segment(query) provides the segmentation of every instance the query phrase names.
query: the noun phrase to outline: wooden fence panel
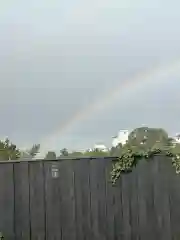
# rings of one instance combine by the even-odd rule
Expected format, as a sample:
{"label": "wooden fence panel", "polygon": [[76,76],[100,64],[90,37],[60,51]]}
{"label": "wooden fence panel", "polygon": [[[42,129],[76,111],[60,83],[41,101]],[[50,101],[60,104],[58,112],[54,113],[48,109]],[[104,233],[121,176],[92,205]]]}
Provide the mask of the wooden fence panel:
{"label": "wooden fence panel", "polygon": [[148,240],[156,239],[157,235],[156,237],[157,232],[155,230],[157,226],[157,225],[156,221],[154,221],[156,214],[154,206],[154,175],[152,174],[153,170],[153,164],[152,166],[153,161],[142,161],[140,164],[139,168],[136,169],[138,181],[137,192],[138,190],[137,196],[139,201],[138,205],[139,225],[140,223],[139,231],[139,235],[141,238],[145,238],[144,237]]}
{"label": "wooden fence panel", "polygon": [[[160,158],[158,162],[159,164],[159,174],[158,172],[159,178],[159,182],[160,180],[159,186],[160,184],[159,190],[161,189],[160,194],[161,194],[160,198],[161,206],[160,208],[162,217],[162,224],[161,239],[166,240],[172,239],[171,228],[171,223],[170,204],[170,189],[173,184],[173,175],[175,175],[175,169],[172,168],[172,166],[171,159],[165,158]],[[172,176],[172,172],[173,170],[173,174]]]}
{"label": "wooden fence panel", "polygon": [[124,232],[123,227],[123,221],[122,202],[122,181],[118,181],[115,186],[112,186],[112,182],[110,180],[110,173],[112,170],[112,163],[109,159],[108,161],[105,165],[106,179],[106,202],[107,214],[106,218],[107,230],[107,239],[117,239],[115,240],[123,239]]}
{"label": "wooden fence panel", "polygon": [[102,177],[104,180],[105,172],[104,166],[102,166],[102,159],[98,159],[98,161],[95,159],[92,160],[90,160],[90,179],[91,199],[91,221],[92,235],[92,239],[95,240],[102,239],[102,240],[106,239],[106,234],[105,230],[106,222],[106,210],[105,201],[106,197],[105,192],[106,187],[104,183],[102,181]]}
{"label": "wooden fence panel", "polygon": [[144,239],[144,238],[148,240],[153,238],[153,240],[155,236],[153,235],[152,237],[152,233],[150,228],[149,223],[151,220],[149,209],[150,206],[152,212],[152,210],[153,205],[151,196],[153,192],[152,187],[152,183],[151,178],[148,174],[146,170],[149,168],[148,172],[149,170],[150,172],[150,162],[145,161],[141,161],[138,166],[137,170],[137,193],[136,193],[138,200],[138,220],[139,224],[138,229],[138,234],[140,239]]}
{"label": "wooden fence panel", "polygon": [[75,160],[14,162],[0,163],[0,232],[2,231],[7,239],[14,240],[20,239],[31,240],[111,240],[149,240],[154,239],[163,240],[180,239],[180,232],[179,228],[180,216],[180,175],[176,174],[170,159],[158,156],[149,161],[141,160],[131,173],[127,174],[122,174],[121,178],[113,188],[110,180],[110,172],[112,168],[112,162],[110,158],[86,159]]}
{"label": "wooden fence panel", "polygon": [[25,239],[30,240],[30,208],[29,202],[30,196],[29,191],[30,193],[29,185],[30,187],[29,180],[29,166],[28,162],[22,162],[14,164],[14,189],[15,195],[14,193],[15,199],[14,198],[15,210],[15,214],[14,218],[15,232],[16,237],[18,240]]}
{"label": "wooden fence panel", "polygon": [[90,199],[91,195],[90,182],[90,160],[88,159],[82,159],[82,161],[79,160],[75,161],[74,169],[75,171],[75,189],[76,209],[76,239],[82,239],[87,240],[91,239],[93,240],[92,236],[91,223],[91,214],[90,216],[91,210],[91,203]]}
{"label": "wooden fence panel", "polygon": [[[171,227],[168,226],[170,232],[171,230],[171,239],[175,240],[179,240],[180,238],[180,209],[179,205],[180,201],[180,176],[179,174],[175,174],[175,168],[170,167],[171,165],[171,160],[170,159],[165,159],[166,164],[163,164],[163,160],[162,159],[161,165],[161,169],[163,177],[166,178],[166,181],[164,181],[164,184],[167,189],[168,193],[168,196],[166,196],[166,203],[168,200],[169,204],[169,205],[166,210],[165,208],[166,213],[166,217],[170,226]],[[167,160],[170,160],[168,163],[167,164]]]}
{"label": "wooden fence panel", "polygon": [[43,167],[43,163],[41,162],[33,162],[29,164],[29,170],[30,190],[30,231],[31,229],[30,235],[32,240],[44,240],[45,238],[45,215],[46,211],[44,202],[45,197],[44,192],[44,180]]}
{"label": "wooden fence panel", "polygon": [[131,223],[130,206],[130,192],[131,186],[130,179],[130,175],[128,174],[129,175],[124,175],[121,177],[121,181],[122,201],[122,213],[123,217],[122,228],[122,238],[123,240],[127,240],[131,238]]}
{"label": "wooden fence panel", "polygon": [[3,163],[0,166],[0,232],[2,232],[7,239],[12,240],[13,240],[15,236],[14,221],[14,178],[13,180],[14,172],[14,168],[13,164]]}
{"label": "wooden fence panel", "polygon": [[[127,175],[129,179],[128,179],[130,187],[129,192],[129,212],[131,230],[131,234],[130,239],[137,240],[139,240],[139,216],[138,193],[138,173],[137,168],[133,168],[133,171]],[[123,208],[122,211],[123,213]]]}
{"label": "wooden fence panel", "polygon": [[119,210],[119,209],[118,205],[116,205],[115,201],[120,201],[121,199],[119,196],[120,191],[117,191],[118,187],[120,187],[118,182],[115,189],[115,187],[112,187],[112,183],[110,181],[110,173],[112,169],[112,163],[108,159],[105,170],[106,188],[106,213],[107,235],[107,239],[115,239],[116,225],[115,226],[116,220],[116,218],[117,220],[120,213],[120,218],[122,214]]}
{"label": "wooden fence panel", "polygon": [[[91,160],[91,164],[90,171],[91,171],[90,176],[92,176],[90,179],[90,184],[92,181],[92,185],[90,186],[94,187],[95,192],[91,191],[91,202],[96,202],[97,200],[98,207],[97,205],[98,209],[97,221],[98,225],[99,239],[106,240],[107,238],[107,211],[106,192],[106,178],[105,180],[106,174],[106,160],[102,158],[98,159],[95,159]],[[93,211],[91,211],[92,215],[92,219],[93,217]],[[93,175],[94,173],[94,177]]]}
{"label": "wooden fence panel", "polygon": [[47,161],[49,162],[45,162],[44,166],[45,178],[45,195],[46,201],[45,199],[46,205],[46,239],[57,239],[61,240],[62,223],[62,217],[61,217],[63,209],[61,209],[61,197],[62,199],[61,183],[62,179],[59,178],[61,177],[60,170],[61,166],[61,162],[53,161]]}
{"label": "wooden fence panel", "polygon": [[75,206],[76,208],[75,199],[75,177],[74,166],[75,162],[74,160],[72,160],[66,161],[62,161],[60,167],[60,175],[61,195],[61,214],[62,220],[61,224],[62,228],[62,239],[65,240],[70,240],[68,239],[76,240],[76,213]]}

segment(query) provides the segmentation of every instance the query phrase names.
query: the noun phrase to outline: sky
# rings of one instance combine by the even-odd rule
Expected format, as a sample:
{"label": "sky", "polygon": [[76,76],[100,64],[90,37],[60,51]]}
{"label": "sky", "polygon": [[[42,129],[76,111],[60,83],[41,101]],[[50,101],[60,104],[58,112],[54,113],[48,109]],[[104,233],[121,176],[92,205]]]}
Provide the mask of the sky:
{"label": "sky", "polygon": [[[179,121],[180,117],[179,96],[180,84],[180,69],[167,76],[158,77],[154,76],[149,80],[142,80],[140,85],[123,89],[124,81],[131,81],[135,75],[158,64],[167,65],[176,59],[180,58],[180,30],[178,26],[180,19],[179,10],[180,4],[178,0],[147,0],[86,0],[63,0],[59,1],[53,0],[33,0],[29,1],[19,0],[7,0],[0,4],[0,99],[1,121],[0,137],[3,138],[7,136],[20,147],[27,147],[34,143],[41,143],[57,150],[65,147],[72,149],[91,147],[95,142],[103,142],[110,144],[112,137],[121,129],[132,129],[143,124],[155,127],[164,127],[171,135],[180,131]],[[76,114],[84,108],[88,109],[91,104],[99,100],[103,102],[103,98],[114,90],[118,86],[120,90],[118,99],[102,109],[91,114],[70,126],[63,132],[59,132],[60,128]]]}

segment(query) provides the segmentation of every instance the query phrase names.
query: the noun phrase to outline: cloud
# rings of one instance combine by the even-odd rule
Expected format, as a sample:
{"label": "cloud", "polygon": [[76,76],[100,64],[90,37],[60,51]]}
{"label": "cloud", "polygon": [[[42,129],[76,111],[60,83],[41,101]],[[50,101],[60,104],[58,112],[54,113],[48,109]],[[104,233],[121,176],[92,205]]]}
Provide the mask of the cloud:
{"label": "cloud", "polygon": [[[102,0],[85,2],[81,1],[74,2],[70,1],[31,1],[27,2],[20,0],[15,3],[6,1],[1,7],[0,22],[1,31],[0,48],[0,103],[2,128],[0,132],[1,136],[7,135],[20,145],[34,143],[49,135],[62,124],[72,118],[74,114],[102,97],[106,91],[113,89],[116,85],[140,71],[160,62],[169,62],[180,55],[180,31],[177,27],[177,22],[180,20],[177,1],[134,1]],[[149,87],[134,92],[127,98],[125,106],[116,104],[109,109],[105,109],[103,113],[99,113],[76,125],[69,135],[59,136],[58,146],[64,146],[73,147],[76,139],[79,145],[87,146],[97,139],[107,139],[122,127],[130,128],[142,122],[138,113],[136,118],[132,118],[132,112],[143,112],[147,123],[162,124],[172,131],[176,131],[178,127],[178,118],[176,105],[178,100],[173,98],[178,94],[178,76],[171,76],[163,87],[163,94],[160,85],[156,94],[154,88]],[[162,110],[161,116],[167,116],[162,120],[158,108]],[[146,100],[142,103],[142,92]],[[168,93],[171,84],[173,89]],[[163,99],[158,101],[162,93]],[[151,95],[147,94],[151,88]],[[157,117],[152,116],[155,112]]]}

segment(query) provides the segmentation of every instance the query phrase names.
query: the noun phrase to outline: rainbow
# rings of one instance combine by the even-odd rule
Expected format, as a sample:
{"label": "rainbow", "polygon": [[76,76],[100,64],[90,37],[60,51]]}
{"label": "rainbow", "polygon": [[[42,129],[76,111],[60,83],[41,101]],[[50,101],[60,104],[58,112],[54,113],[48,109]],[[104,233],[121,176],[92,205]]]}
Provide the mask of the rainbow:
{"label": "rainbow", "polygon": [[[129,96],[129,91],[135,91],[139,86],[143,86],[148,83],[151,83],[155,77],[159,79],[165,79],[166,77],[180,69],[180,59],[176,59],[176,60],[166,65],[157,65],[154,67],[150,69],[140,72],[131,78],[126,80],[122,85],[121,81],[113,90],[97,101],[96,101],[80,111],[79,111],[70,119],[63,124],[60,125],[52,134],[48,136],[41,142],[41,146],[43,150],[48,149],[48,144],[52,145],[53,140],[57,137],[59,138],[60,135],[68,132],[75,125],[86,119],[93,114],[99,111],[101,111],[112,105],[117,99],[121,99],[123,97]],[[154,86],[157,83],[153,82]]]}

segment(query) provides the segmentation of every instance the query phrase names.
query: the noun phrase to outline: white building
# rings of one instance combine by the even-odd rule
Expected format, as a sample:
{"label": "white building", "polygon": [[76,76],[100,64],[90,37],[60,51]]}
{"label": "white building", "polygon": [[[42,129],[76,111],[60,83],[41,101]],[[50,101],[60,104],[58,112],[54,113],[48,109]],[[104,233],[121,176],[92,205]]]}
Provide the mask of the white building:
{"label": "white building", "polygon": [[108,152],[108,148],[103,144],[95,144],[94,147],[94,149],[96,149],[103,152]]}
{"label": "white building", "polygon": [[127,130],[120,130],[117,136],[113,137],[112,145],[113,147],[117,147],[118,144],[122,144],[122,145],[126,144],[127,140],[128,142],[129,131]]}

